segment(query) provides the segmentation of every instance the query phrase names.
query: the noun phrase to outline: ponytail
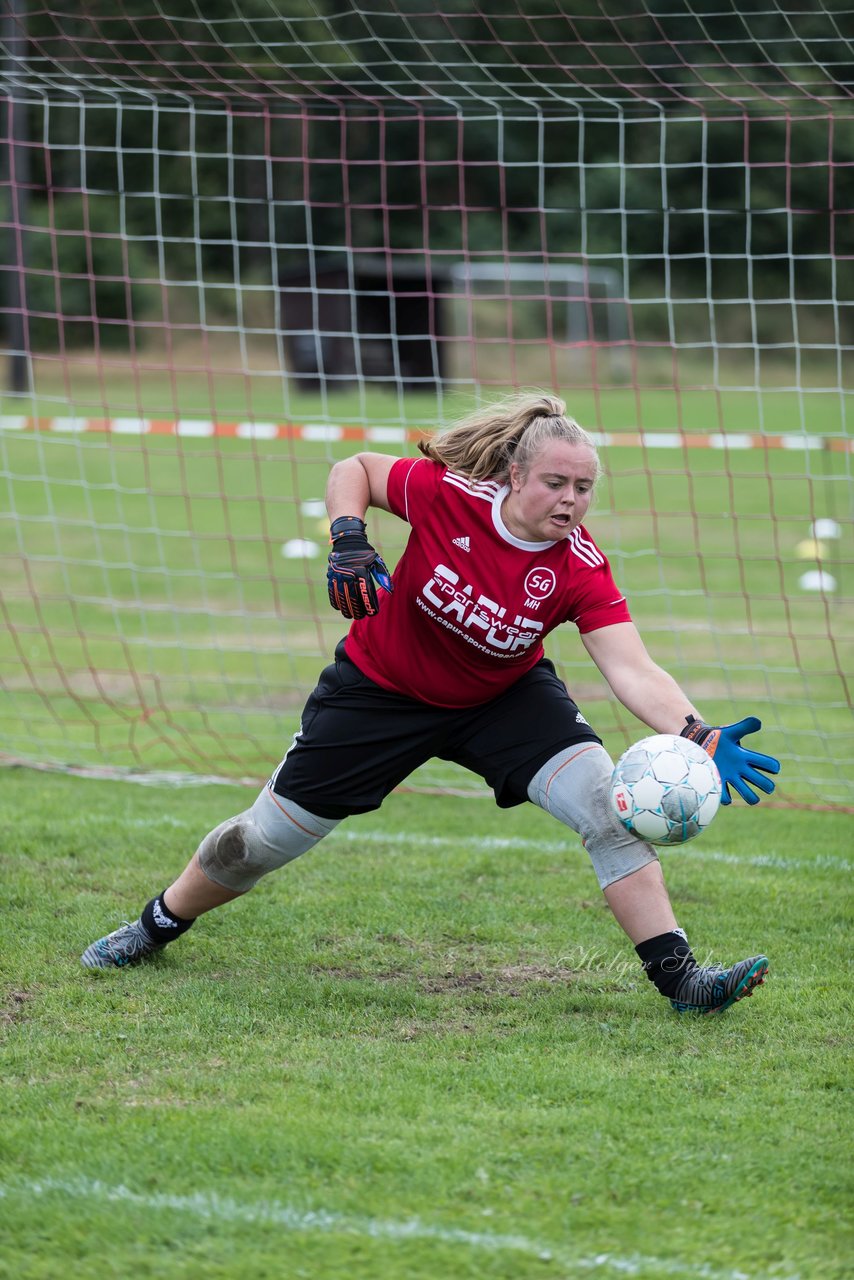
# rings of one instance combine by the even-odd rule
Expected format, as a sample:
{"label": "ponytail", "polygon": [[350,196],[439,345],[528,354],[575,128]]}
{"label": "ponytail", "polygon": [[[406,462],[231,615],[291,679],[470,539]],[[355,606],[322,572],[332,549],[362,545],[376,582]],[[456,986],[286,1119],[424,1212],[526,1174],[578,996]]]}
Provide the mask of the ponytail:
{"label": "ponytail", "polygon": [[571,418],[566,416],[566,405],[561,399],[544,392],[529,392],[511,396],[475,411],[429,440],[418,443],[424,455],[474,482],[489,479],[506,483],[509,479],[511,463],[516,462],[525,474],[534,457],[550,440],[562,440],[572,444],[584,444],[592,449],[596,458],[596,475],[601,470],[592,438]]}

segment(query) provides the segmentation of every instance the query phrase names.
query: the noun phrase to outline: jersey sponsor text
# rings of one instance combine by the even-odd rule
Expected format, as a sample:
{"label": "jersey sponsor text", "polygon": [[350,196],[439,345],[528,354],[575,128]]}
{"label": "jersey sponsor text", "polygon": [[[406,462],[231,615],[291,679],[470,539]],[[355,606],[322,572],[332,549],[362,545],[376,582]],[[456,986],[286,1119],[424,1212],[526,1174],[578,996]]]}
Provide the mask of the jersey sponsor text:
{"label": "jersey sponsor text", "polygon": [[507,656],[528,648],[542,637],[543,623],[516,613],[512,621],[506,620],[507,609],[481,592],[475,599],[471,583],[460,587],[460,576],[443,564],[438,564],[422,589],[422,597],[428,603],[424,610],[445,624],[445,619],[455,619],[459,634],[476,636],[482,650],[495,656]]}

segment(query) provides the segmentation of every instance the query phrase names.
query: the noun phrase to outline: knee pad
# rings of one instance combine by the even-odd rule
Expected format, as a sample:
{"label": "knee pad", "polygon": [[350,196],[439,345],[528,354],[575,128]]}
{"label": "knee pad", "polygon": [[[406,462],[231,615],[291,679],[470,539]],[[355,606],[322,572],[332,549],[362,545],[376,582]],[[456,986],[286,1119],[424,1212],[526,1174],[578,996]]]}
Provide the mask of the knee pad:
{"label": "knee pad", "polygon": [[337,825],[339,820],[323,818],[313,815],[291,800],[275,795],[266,787],[260,794],[251,808],[219,825],[204,838],[197,851],[200,867],[210,880],[226,888],[242,893],[252,888],[262,876],[291,861],[314,846]]}
{"label": "knee pad", "polygon": [[609,790],[614,763],[600,744],[581,743],[565,749],[553,757],[537,772],[528,787],[529,799],[578,833],[590,857],[602,890],[658,858],[652,846],[632,835],[623,827],[610,805]]}

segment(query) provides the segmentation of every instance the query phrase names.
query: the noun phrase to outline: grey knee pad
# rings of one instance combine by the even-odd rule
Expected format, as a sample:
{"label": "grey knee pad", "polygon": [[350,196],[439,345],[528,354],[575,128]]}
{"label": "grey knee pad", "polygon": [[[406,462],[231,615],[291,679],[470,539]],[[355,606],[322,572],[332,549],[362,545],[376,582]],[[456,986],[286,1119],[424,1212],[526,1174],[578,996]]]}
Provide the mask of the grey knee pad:
{"label": "grey knee pad", "polygon": [[609,786],[614,764],[600,744],[581,743],[565,749],[547,762],[535,775],[528,787],[529,799],[580,834],[602,889],[658,859],[654,849],[625,830],[610,806]]}
{"label": "grey knee pad", "polygon": [[308,812],[292,801],[276,795],[266,786],[251,808],[219,825],[205,837],[198,849],[199,865],[209,879],[226,888],[241,892],[251,889],[261,877],[301,855],[316,844],[336,826],[339,820],[319,817]]}

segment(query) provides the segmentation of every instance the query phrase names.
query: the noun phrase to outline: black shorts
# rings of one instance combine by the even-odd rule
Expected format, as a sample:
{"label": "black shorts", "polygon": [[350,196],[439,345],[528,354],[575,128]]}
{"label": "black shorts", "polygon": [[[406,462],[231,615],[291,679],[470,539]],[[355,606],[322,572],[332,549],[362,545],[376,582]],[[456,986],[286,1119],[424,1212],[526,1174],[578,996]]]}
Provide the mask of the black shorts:
{"label": "black shorts", "polygon": [[508,808],[527,801],[527,786],[540,767],[562,749],[580,741],[602,742],[582,716],[548,659],[542,659],[501,696],[471,708],[438,708],[382,688],[368,677],[347,657],[342,640],[335,650],[335,663],[325,668],[304,709],[300,731],[271,781],[273,791],[321,817],[341,818],[378,809],[387,795],[417,768],[433,757],[452,761],[483,777],[493,790],[499,807]]}

